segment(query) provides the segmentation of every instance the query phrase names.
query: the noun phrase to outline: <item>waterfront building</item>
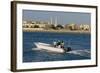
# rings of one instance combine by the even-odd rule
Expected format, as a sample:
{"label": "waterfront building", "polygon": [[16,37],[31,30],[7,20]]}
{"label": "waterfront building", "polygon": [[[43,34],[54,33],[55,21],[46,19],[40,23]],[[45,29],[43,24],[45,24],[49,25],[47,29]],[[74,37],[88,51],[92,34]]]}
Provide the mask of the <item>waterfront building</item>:
{"label": "waterfront building", "polygon": [[39,26],[39,28],[44,28],[46,24],[47,26],[48,22],[38,21],[23,21],[23,27],[26,28],[34,28],[35,26]]}
{"label": "waterfront building", "polygon": [[78,30],[79,28],[80,27],[76,24],[67,24],[63,27],[66,29],[71,30]]}
{"label": "waterfront building", "polygon": [[81,24],[80,26],[80,30],[90,30],[90,25],[86,24]]}

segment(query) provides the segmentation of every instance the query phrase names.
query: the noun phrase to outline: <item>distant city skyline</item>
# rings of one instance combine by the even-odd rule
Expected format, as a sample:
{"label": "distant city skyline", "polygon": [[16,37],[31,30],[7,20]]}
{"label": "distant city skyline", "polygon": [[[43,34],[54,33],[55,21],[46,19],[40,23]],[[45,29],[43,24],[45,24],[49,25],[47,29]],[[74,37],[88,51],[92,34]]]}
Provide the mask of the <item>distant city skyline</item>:
{"label": "distant city skyline", "polygon": [[[84,13],[80,12],[82,13],[78,12],[68,12],[54,11],[48,11],[34,10],[23,10],[23,14],[22,18],[23,16],[23,21],[33,21],[31,20],[38,21],[51,22],[51,20],[54,25],[55,23],[64,25],[65,24],[91,24],[91,14],[89,13]],[[57,23],[56,21],[57,18]]]}

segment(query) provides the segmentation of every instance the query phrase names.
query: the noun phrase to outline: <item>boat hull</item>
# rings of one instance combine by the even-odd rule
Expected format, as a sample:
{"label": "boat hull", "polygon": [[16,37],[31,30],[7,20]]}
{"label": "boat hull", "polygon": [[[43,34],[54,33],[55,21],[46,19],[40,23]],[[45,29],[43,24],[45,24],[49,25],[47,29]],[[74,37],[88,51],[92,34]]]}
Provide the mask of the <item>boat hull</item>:
{"label": "boat hull", "polygon": [[52,46],[52,45],[44,43],[37,42],[36,44],[35,42],[36,47],[42,50],[42,49],[47,50],[51,52],[62,53],[64,53],[66,51],[62,48],[57,48]]}

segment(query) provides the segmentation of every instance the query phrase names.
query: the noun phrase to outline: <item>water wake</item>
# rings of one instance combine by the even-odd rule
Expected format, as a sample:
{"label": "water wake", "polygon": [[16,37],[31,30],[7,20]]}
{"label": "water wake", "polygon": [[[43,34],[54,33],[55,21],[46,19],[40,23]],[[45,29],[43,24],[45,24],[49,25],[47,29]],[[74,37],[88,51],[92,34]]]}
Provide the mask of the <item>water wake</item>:
{"label": "water wake", "polygon": [[89,59],[91,55],[89,50],[72,50],[74,51],[66,52],[67,53],[78,55],[86,57],[89,57]]}
{"label": "water wake", "polygon": [[[66,52],[67,55],[67,53],[72,54],[82,56],[90,58],[91,55],[90,50],[71,50],[73,51]],[[40,50],[38,51],[42,50],[40,51],[44,51],[39,48],[32,48],[32,50],[36,51]],[[47,52],[49,52],[48,50]]]}

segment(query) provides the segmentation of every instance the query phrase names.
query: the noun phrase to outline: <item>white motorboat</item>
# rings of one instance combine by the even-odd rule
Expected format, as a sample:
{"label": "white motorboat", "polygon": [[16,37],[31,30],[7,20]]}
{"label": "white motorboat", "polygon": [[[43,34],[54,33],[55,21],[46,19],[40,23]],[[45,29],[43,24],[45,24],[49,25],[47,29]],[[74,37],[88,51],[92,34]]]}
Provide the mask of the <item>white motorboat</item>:
{"label": "white motorboat", "polygon": [[66,51],[62,48],[54,47],[53,45],[45,43],[37,42],[33,44],[37,45],[36,46],[36,47],[41,49],[42,51],[42,49],[53,52],[60,53],[64,53]]}

